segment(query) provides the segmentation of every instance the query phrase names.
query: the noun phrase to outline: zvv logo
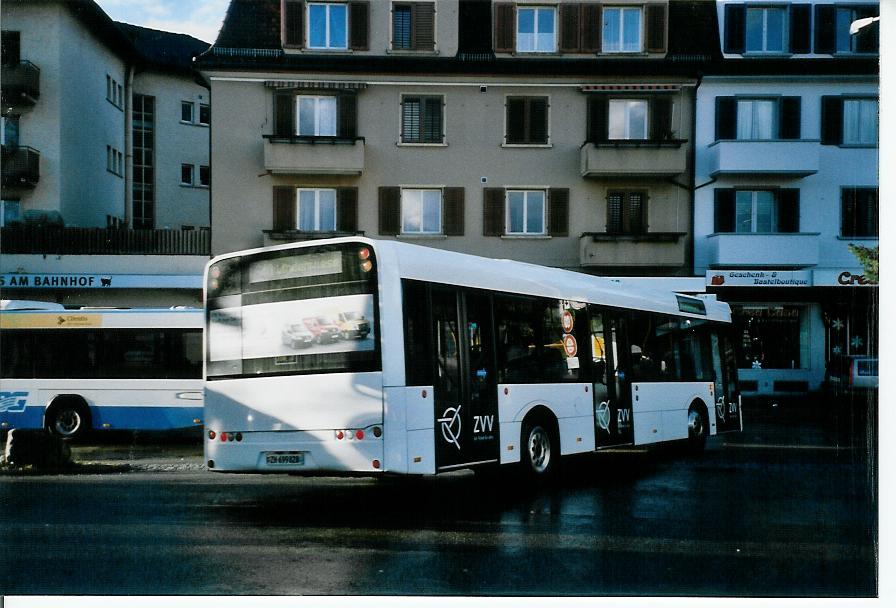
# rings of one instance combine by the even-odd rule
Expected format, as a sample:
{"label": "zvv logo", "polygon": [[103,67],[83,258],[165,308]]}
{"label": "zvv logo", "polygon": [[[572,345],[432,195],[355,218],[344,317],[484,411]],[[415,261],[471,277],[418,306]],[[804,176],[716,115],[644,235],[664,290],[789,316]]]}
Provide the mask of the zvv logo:
{"label": "zvv logo", "polygon": [[461,405],[458,405],[457,408],[450,407],[446,409],[441,418],[437,419],[437,422],[441,423],[441,429],[443,437],[445,441],[454,445],[459,451],[461,448],[459,441],[461,430],[461,420],[460,415]]}
{"label": "zvv logo", "polygon": [[0,412],[19,413],[25,411],[27,400],[29,393],[27,392],[4,392],[0,391]]}

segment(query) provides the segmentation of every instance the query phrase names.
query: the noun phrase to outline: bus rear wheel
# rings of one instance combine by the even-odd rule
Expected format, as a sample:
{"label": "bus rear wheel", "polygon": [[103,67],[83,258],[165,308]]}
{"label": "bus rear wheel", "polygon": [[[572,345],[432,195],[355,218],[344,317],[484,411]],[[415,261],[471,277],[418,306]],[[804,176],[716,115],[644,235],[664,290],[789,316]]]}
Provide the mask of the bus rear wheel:
{"label": "bus rear wheel", "polygon": [[64,439],[72,439],[82,436],[90,426],[90,419],[89,410],[85,404],[79,400],[67,399],[51,405],[46,414],[46,428],[51,434]]}
{"label": "bus rear wheel", "polygon": [[551,479],[558,467],[559,453],[559,443],[550,427],[540,420],[536,420],[524,424],[521,440],[523,451],[523,461],[524,473],[528,478],[541,481]]}
{"label": "bus rear wheel", "polygon": [[708,434],[708,419],[705,408],[699,403],[693,403],[689,409],[688,414],[688,438],[687,442],[688,452],[695,455],[703,452],[706,442]]}

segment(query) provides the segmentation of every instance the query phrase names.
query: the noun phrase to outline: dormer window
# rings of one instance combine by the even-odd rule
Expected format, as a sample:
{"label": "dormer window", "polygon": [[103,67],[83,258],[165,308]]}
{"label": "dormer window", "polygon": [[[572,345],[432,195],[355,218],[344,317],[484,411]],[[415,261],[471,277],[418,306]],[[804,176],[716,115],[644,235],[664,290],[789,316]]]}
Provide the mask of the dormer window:
{"label": "dormer window", "polygon": [[524,53],[552,53],[557,51],[557,45],[556,8],[550,7],[519,7],[517,14],[517,52]]}
{"label": "dormer window", "polygon": [[643,51],[642,36],[642,11],[640,7],[603,7],[602,42],[602,52],[607,53],[637,53]]}
{"label": "dormer window", "polygon": [[782,7],[749,7],[746,12],[746,52],[769,53],[784,53],[787,48],[786,34],[787,30],[787,10]]}
{"label": "dormer window", "polygon": [[342,50],[348,48],[347,39],[347,31],[348,13],[346,4],[336,3],[308,3],[308,48],[313,49],[325,49]]}

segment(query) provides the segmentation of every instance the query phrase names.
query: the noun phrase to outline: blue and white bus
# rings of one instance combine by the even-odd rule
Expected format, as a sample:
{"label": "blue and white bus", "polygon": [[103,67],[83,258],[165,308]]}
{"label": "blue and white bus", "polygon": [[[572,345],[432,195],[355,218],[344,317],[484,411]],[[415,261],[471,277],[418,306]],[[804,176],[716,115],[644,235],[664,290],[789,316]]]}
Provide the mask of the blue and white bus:
{"label": "blue and white bus", "polygon": [[[394,241],[342,238],[236,252],[214,258],[206,268],[206,454],[208,467],[214,471],[378,474],[433,474],[460,468],[494,467],[518,463],[534,478],[551,475],[561,456],[612,447],[681,440],[700,451],[709,435],[742,429],[728,304],[714,300],[628,286],[625,282],[506,260],[494,260]],[[316,323],[328,326],[340,318],[363,319],[364,330],[324,340]]]}
{"label": "blue and white bus", "polygon": [[61,306],[30,302],[5,301],[0,316],[0,429],[45,429],[58,436],[71,438],[93,429],[142,430],[167,430],[201,427],[203,420],[202,341],[203,315],[201,309],[107,309],[97,308],[65,309]]}

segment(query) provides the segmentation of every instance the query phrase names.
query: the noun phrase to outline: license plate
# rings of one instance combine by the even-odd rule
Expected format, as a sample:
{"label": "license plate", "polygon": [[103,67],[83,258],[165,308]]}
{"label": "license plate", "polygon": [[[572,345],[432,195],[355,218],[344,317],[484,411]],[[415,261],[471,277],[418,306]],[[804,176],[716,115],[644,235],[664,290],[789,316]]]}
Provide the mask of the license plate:
{"label": "license plate", "polygon": [[301,452],[265,452],[265,463],[269,466],[300,466],[304,465],[305,454]]}

